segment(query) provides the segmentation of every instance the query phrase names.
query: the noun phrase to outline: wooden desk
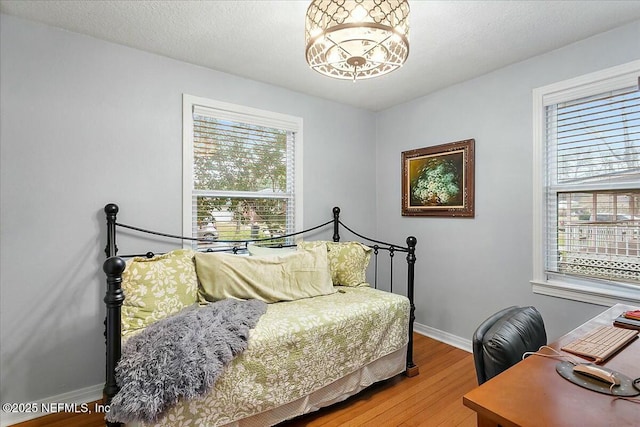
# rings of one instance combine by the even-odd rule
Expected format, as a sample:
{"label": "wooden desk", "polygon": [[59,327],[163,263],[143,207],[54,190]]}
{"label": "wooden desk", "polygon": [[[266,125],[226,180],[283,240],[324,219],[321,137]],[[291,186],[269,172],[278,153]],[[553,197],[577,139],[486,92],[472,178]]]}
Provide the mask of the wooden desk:
{"label": "wooden desk", "polygon": [[[506,427],[537,427],[550,426],[567,427],[640,426],[640,404],[615,398],[611,396],[584,389],[563,378],[556,372],[555,367],[559,360],[534,355],[527,358],[463,396],[463,404],[477,413],[479,427],[499,426]],[[636,339],[601,365],[617,371],[633,379],[640,377],[640,339]],[[612,325],[614,319],[624,311],[638,309],[633,306],[618,304],[549,345],[558,350],[564,345],[602,325]]]}

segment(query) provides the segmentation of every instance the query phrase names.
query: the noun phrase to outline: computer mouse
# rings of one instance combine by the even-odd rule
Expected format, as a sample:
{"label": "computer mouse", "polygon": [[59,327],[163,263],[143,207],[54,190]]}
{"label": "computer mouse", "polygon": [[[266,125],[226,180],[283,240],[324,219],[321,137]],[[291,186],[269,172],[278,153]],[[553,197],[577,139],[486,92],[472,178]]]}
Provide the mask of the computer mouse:
{"label": "computer mouse", "polygon": [[615,374],[611,372],[593,364],[579,364],[573,367],[573,372],[578,374],[587,376],[607,383],[611,385],[619,385],[620,381],[615,375]]}

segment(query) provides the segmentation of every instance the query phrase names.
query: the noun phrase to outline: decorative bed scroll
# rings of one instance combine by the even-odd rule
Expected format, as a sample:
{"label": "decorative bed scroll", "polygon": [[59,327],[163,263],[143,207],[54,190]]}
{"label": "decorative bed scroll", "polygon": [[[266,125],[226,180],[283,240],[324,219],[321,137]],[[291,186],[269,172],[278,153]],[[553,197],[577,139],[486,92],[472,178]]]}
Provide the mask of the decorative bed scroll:
{"label": "decorative bed scroll", "polygon": [[[107,307],[105,325],[106,349],[106,380],[104,390],[104,400],[108,405],[118,391],[115,373],[117,364],[121,355],[122,338],[121,334],[122,316],[122,307],[125,295],[122,289],[122,278],[126,265],[123,257],[117,256],[118,250],[116,243],[116,229],[121,228],[158,236],[183,240],[201,240],[193,238],[160,233],[118,223],[117,220],[118,206],[114,204],[107,204],[104,209],[107,217],[107,244],[105,250],[107,257],[103,267],[107,277],[107,290],[104,300]],[[339,218],[340,209],[336,207],[333,211],[333,220],[307,230],[278,238],[301,235],[333,224],[333,242],[340,242],[340,226],[359,238],[372,249],[375,268],[373,285],[377,289],[378,271],[378,254],[382,251],[388,253],[392,262],[396,252],[406,253],[407,271],[407,287],[406,291],[408,323],[406,366],[405,375],[410,376],[418,375],[418,368],[413,362],[413,327],[415,306],[413,301],[414,293],[414,272],[416,239],[411,236],[406,239],[407,246],[391,244],[368,238],[357,233],[342,223]],[[264,242],[272,239],[255,239],[251,240],[235,241],[227,250],[234,253],[248,249],[251,253],[251,243]],[[348,277],[344,279],[358,286],[359,278]],[[393,263],[391,262],[391,275],[390,288],[393,293]],[[343,293],[314,298],[339,298]],[[116,422],[107,422],[107,426],[121,426]],[[338,252],[333,252],[332,257],[339,256]],[[317,242],[306,242],[313,246]],[[146,255],[153,258],[153,252]],[[371,288],[372,292],[382,292]],[[339,276],[333,269],[334,276]],[[327,246],[334,244],[328,241]],[[395,346],[400,343],[396,339]],[[334,278],[334,285],[338,279]],[[378,345],[380,349],[386,347]]]}

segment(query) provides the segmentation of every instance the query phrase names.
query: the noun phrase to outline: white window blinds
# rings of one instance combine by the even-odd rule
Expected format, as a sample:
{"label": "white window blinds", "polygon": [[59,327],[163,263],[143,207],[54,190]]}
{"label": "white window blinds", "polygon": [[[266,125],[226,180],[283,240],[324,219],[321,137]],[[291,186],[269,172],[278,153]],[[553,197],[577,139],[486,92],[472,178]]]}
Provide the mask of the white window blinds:
{"label": "white window blinds", "polygon": [[[231,111],[223,104],[223,109],[193,104],[190,110],[191,142],[191,161],[189,166],[191,171],[190,187],[191,199],[191,231],[193,236],[208,239],[193,246],[204,247],[227,245],[236,240],[270,238],[292,233],[296,226],[296,135],[299,124],[280,117],[256,114],[242,109]],[[273,243],[282,243],[280,239]]]}
{"label": "white window blinds", "polygon": [[640,93],[636,85],[546,106],[546,255],[545,266],[547,271],[592,278],[640,284]]}
{"label": "white window blinds", "polygon": [[566,186],[579,185],[619,188],[629,184],[638,185],[638,169],[640,165],[640,93],[636,86],[613,92],[554,105],[547,107],[547,127],[549,170],[552,183]]}

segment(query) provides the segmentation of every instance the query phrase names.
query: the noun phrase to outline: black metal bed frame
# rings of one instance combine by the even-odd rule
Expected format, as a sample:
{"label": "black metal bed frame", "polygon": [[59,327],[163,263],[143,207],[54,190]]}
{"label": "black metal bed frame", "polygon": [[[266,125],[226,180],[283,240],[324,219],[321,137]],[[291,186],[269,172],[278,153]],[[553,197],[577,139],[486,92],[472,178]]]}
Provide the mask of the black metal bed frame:
{"label": "black metal bed frame", "polygon": [[[127,255],[117,256],[116,231],[118,227],[162,237],[183,240],[210,242],[208,239],[195,238],[156,232],[116,222],[119,208],[116,204],[110,203],[104,207],[107,223],[107,241],[105,252],[107,258],[102,266],[107,278],[107,288],[104,300],[106,307],[105,329],[106,357],[106,378],[103,393],[104,403],[108,405],[119,389],[116,382],[115,373],[116,366],[121,356],[121,309],[125,296],[121,288],[122,276],[126,266],[124,258],[139,256],[154,257],[154,252],[148,252],[142,255]],[[314,227],[283,236],[267,238],[229,241],[217,240],[234,245],[222,250],[235,253],[245,249],[249,243],[262,242],[305,234],[333,224],[333,242],[340,241],[339,226],[343,227],[351,233],[363,240],[373,249],[375,266],[374,271],[374,287],[377,287],[378,254],[380,250],[388,251],[390,259],[390,291],[393,292],[393,258],[396,252],[406,253],[407,271],[407,297],[410,303],[409,332],[405,375],[410,377],[418,375],[419,371],[413,360],[413,328],[415,317],[414,292],[414,269],[416,260],[415,251],[417,240],[413,235],[406,238],[407,247],[388,243],[369,238],[355,232],[340,221],[340,208],[334,207],[332,220]],[[121,426],[121,423],[113,423],[107,422],[106,425],[112,427]]]}

